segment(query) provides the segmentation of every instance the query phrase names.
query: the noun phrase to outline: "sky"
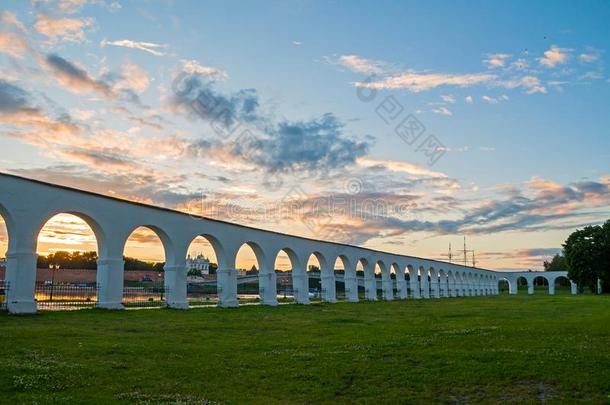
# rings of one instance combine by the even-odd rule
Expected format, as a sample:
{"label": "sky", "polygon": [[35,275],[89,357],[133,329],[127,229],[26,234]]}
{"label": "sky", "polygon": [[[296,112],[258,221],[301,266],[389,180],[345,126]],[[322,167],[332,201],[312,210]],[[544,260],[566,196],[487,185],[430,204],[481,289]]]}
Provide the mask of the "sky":
{"label": "sky", "polygon": [[[610,2],[598,1],[431,2],[383,1],[214,1],[11,0],[2,2],[0,18],[0,171],[281,232],[363,246],[397,253],[447,260],[449,243],[460,262],[464,235],[479,267],[503,270],[541,269],[543,261],[559,251],[569,233],[583,226],[601,223],[610,217],[610,73],[606,67],[610,49]],[[93,234],[79,218],[63,215],[50,221],[39,237],[39,252],[96,249]],[[162,244],[151,231],[139,230],[131,237],[125,253],[148,260],[163,260]],[[0,223],[0,257],[7,247],[7,232]],[[198,242],[191,251],[211,255],[209,244]],[[245,253],[238,264],[249,269],[253,258]]]}

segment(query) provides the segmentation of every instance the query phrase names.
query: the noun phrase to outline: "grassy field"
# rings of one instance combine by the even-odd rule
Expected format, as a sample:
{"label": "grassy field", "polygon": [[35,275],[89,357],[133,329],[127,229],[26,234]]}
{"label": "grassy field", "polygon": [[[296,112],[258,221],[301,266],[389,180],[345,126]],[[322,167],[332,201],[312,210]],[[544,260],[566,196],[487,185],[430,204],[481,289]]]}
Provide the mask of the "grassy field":
{"label": "grassy field", "polygon": [[557,295],[553,297],[542,294],[433,300],[302,306],[286,305],[275,308],[252,306],[229,310],[212,308],[187,311],[160,310],[48,312],[26,318],[0,314],[0,401],[4,403],[138,403],[149,404],[264,403],[410,403],[579,402],[609,403],[610,399],[610,297]]}

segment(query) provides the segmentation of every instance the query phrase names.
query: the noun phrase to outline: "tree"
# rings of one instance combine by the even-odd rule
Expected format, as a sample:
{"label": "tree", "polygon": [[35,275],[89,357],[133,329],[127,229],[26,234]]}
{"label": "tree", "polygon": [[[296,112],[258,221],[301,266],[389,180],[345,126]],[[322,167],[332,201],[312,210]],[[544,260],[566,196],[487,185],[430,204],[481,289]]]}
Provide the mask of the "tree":
{"label": "tree", "polygon": [[556,254],[551,260],[550,262],[546,261],[543,263],[545,271],[563,271],[567,270],[567,264],[565,258],[562,254]]}
{"label": "tree", "polygon": [[565,259],[568,266],[568,276],[578,284],[581,289],[586,286],[595,291],[597,288],[597,283],[598,277],[602,282],[602,292],[610,292],[610,219],[602,226],[588,226],[581,230],[577,230],[570,235],[563,246],[564,250]]}

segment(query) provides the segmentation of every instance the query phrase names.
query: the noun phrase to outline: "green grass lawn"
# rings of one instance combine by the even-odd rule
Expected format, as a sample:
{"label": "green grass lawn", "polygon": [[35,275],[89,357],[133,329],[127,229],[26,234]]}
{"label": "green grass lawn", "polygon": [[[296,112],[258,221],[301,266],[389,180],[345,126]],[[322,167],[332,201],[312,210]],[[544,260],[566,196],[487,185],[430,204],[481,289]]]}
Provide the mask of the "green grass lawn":
{"label": "green grass lawn", "polygon": [[304,306],[286,305],[274,308],[253,306],[227,310],[212,308],[184,311],[164,310],[47,312],[26,318],[0,314],[0,403],[137,403],[150,404],[261,403],[409,403],[582,402],[606,403],[610,401],[610,297],[556,295],[508,296]]}

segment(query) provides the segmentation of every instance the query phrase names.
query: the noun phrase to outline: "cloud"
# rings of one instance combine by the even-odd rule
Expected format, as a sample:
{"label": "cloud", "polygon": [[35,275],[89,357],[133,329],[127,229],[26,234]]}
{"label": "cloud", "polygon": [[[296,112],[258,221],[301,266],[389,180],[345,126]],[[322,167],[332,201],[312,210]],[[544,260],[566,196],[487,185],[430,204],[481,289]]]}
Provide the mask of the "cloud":
{"label": "cloud", "polygon": [[61,40],[72,42],[83,42],[85,39],[85,34],[84,30],[96,21],[92,18],[85,18],[81,19],[75,18],[65,18],[53,19],[43,14],[39,14],[33,27],[40,33],[48,37],[52,43]]}
{"label": "cloud", "polygon": [[234,143],[229,146],[233,155],[246,159],[270,172],[303,172],[319,170],[329,170],[343,167],[355,163],[356,159],[363,156],[368,152],[369,144],[348,138],[342,132],[343,126],[333,114],[328,113],[314,119],[303,121],[282,121],[266,128],[266,132],[262,136],[241,137]]}
{"label": "cloud", "polygon": [[490,54],[486,55],[487,57],[488,58],[483,61],[487,66],[487,67],[491,69],[496,68],[500,68],[505,67],[506,63],[508,59],[512,55],[500,53],[495,53],[497,54]]}
{"label": "cloud", "polygon": [[382,74],[383,72],[382,63],[364,58],[358,55],[350,54],[352,55],[345,55],[339,56],[338,60],[337,60],[339,64],[357,73],[362,73],[374,75]]}
{"label": "cloud", "polygon": [[566,48],[560,48],[553,44],[548,50],[544,52],[544,56],[538,59],[539,63],[544,66],[549,68],[553,68],[558,65],[566,63],[569,57],[569,53],[573,50]]}
{"label": "cloud", "polygon": [[114,89],[128,89],[138,93],[142,93],[149,87],[150,81],[147,73],[139,65],[132,63],[126,63],[121,68],[120,78],[118,82],[114,84]]}
{"label": "cloud", "polygon": [[11,26],[23,32],[27,31],[25,26],[24,25],[16,16],[16,15],[8,11],[4,10],[0,12],[0,21],[4,24],[8,26]]}
{"label": "cloud", "polygon": [[502,95],[498,97],[493,97],[485,95],[484,94],[481,98],[483,101],[489,104],[497,104],[503,101],[505,101],[509,100],[509,97],[506,95]]}
{"label": "cloud", "polygon": [[199,74],[178,76],[175,81],[174,92],[172,100],[172,105],[179,110],[183,111],[191,117],[218,124],[228,129],[240,121],[250,122],[259,119],[258,111],[259,101],[257,92],[253,89],[243,89],[235,93],[226,95],[218,91],[213,87],[213,83],[205,79]]}
{"label": "cloud", "polygon": [[62,12],[67,14],[71,14],[75,13],[81,9],[87,2],[87,0],[60,0],[58,4],[57,3],[57,8]]}
{"label": "cloud", "polygon": [[527,94],[531,94],[540,93],[546,94],[547,90],[545,86],[541,83],[539,78],[529,75],[525,75],[527,76],[515,77],[510,79],[497,82],[496,84],[500,86],[508,89],[523,88]]}
{"label": "cloud", "polygon": [[591,63],[595,62],[599,60],[601,56],[599,52],[590,52],[586,53],[581,53],[578,57],[580,61],[587,63]]}
{"label": "cloud", "polygon": [[357,87],[375,89],[405,89],[414,92],[419,92],[428,90],[443,86],[469,87],[475,85],[488,83],[496,79],[497,75],[486,73],[462,74],[426,73],[418,73],[414,71],[410,71],[399,75],[386,77],[379,81],[363,82],[357,82],[353,84]]}
{"label": "cloud", "polygon": [[450,110],[445,107],[441,107],[443,106],[440,107],[431,111],[436,114],[448,116],[452,116],[453,114]]}
{"label": "cloud", "polygon": [[83,69],[78,67],[67,60],[55,54],[50,54],[45,57],[44,61],[46,65],[52,72],[59,83],[72,92],[77,93],[94,92],[105,97],[114,97],[111,89],[109,85],[103,81],[94,79]]}
{"label": "cloud", "polygon": [[441,95],[441,99],[445,102],[452,104],[455,103],[456,100],[454,96],[452,95]]}
{"label": "cloud", "polygon": [[[306,171],[334,169],[355,163],[356,158],[366,155],[369,147],[369,143],[352,139],[343,133],[343,124],[332,114],[328,113],[316,118],[301,121],[277,120],[263,115],[259,110],[259,97],[255,89],[243,89],[233,93],[226,94],[215,89],[214,84],[200,74],[178,76],[173,86],[174,92],[171,103],[174,108],[186,114],[190,117],[210,124],[217,133],[216,139],[204,139],[193,145],[193,152],[201,151],[207,154],[213,149],[218,156],[226,156],[226,159],[246,162],[270,172]],[[240,130],[237,139],[224,141],[241,124],[247,125]]]}
{"label": "cloud", "polygon": [[109,41],[105,39],[100,42],[100,45],[103,47],[110,45],[111,46],[124,47],[128,48],[141,50],[145,52],[149,53],[155,56],[163,56],[167,54],[159,50],[167,48],[167,45],[148,42],[136,41],[126,39],[113,41]]}
{"label": "cloud", "polygon": [[[48,115],[38,108],[32,105],[30,94],[16,85],[0,79],[0,123],[9,126],[20,129],[25,128],[32,128],[36,130],[36,135],[31,137],[39,140],[45,137],[51,138],[59,136],[67,136],[80,131],[80,128],[71,122],[69,118],[64,116],[61,120],[53,120]],[[21,139],[24,140],[25,135],[21,132],[16,132],[4,131],[3,135]]]}
{"label": "cloud", "polygon": [[187,74],[191,75],[195,74],[202,75],[207,77],[211,80],[224,80],[228,78],[227,72],[215,67],[203,66],[194,60],[182,60],[182,71]]}
{"label": "cloud", "polygon": [[466,96],[465,99],[464,99],[467,104],[472,104],[473,102],[473,97],[469,95],[470,96]]}
{"label": "cloud", "polygon": [[409,162],[389,160],[378,160],[362,157],[357,159],[357,164],[365,168],[370,168],[374,167],[379,168],[383,168],[392,172],[400,172],[416,176],[439,178],[447,178],[448,176],[444,173],[433,171],[429,169]]}
{"label": "cloud", "polygon": [[16,58],[21,58],[24,54],[29,48],[28,44],[26,40],[20,36],[14,33],[10,32],[4,32],[0,31],[0,52],[2,52]]}

